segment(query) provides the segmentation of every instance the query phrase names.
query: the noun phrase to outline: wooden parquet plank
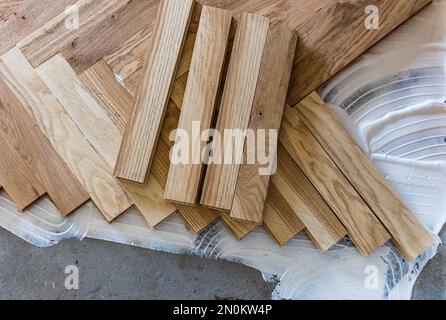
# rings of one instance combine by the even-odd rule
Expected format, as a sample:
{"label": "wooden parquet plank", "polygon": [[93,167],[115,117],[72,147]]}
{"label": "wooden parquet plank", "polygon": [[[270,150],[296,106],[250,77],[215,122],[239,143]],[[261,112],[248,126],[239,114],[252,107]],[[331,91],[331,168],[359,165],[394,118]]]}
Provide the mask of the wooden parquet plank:
{"label": "wooden parquet plank", "polygon": [[282,144],[306,175],[315,187],[335,213],[347,230],[350,237],[358,249],[362,254],[367,256],[373,253],[386,242],[390,239],[390,235],[368,206],[356,191],[303,123],[297,114],[297,110],[287,107],[285,113],[280,136],[280,140]]}
{"label": "wooden parquet plank", "polygon": [[413,260],[434,243],[430,234],[419,221],[413,213],[411,213],[395,193],[384,178],[355,142],[348,132],[339,124],[317,93],[314,93],[295,106],[298,115],[353,186],[373,211],[390,233],[394,242],[407,259]]}
{"label": "wooden parquet plank", "polygon": [[110,173],[111,169],[104,159],[95,151],[43,81],[18,48],[14,48],[2,56],[0,60],[0,74],[13,92],[22,103],[55,149],[88,193],[93,201],[107,220],[111,221],[128,209],[132,204],[126,192]]}
{"label": "wooden parquet plank", "polygon": [[187,32],[194,4],[194,0],[163,0],[158,15],[154,41],[151,48],[148,52],[145,67],[131,113],[121,145],[114,173],[117,178],[143,184],[147,179],[153,157],[160,132],[166,108],[169,100],[170,94],[182,48]]}
{"label": "wooden parquet plank", "polygon": [[2,135],[20,156],[21,158],[33,172],[36,177],[41,182],[43,187],[61,213],[67,215],[71,213],[79,207],[89,199],[88,194],[71,172],[42,133],[21,103],[7,86],[0,77],[0,99],[2,102],[2,108],[0,108],[0,131]]}
{"label": "wooden parquet plank", "polygon": [[[188,205],[195,205],[199,199],[204,166],[201,155],[207,141],[202,141],[202,132],[211,128],[215,112],[226,55],[232,19],[230,11],[204,6],[202,12],[199,28],[186,88],[178,129],[188,134],[190,138],[187,142],[190,153],[185,162],[177,163],[171,163],[164,196],[167,200]],[[194,125],[199,127],[198,137],[194,137]]]}
{"label": "wooden parquet plank", "polygon": [[[283,113],[297,40],[297,35],[291,30],[281,25],[270,25],[263,57],[255,95],[248,126],[255,134],[256,143],[245,143],[244,151],[246,160],[252,158],[254,163],[245,163],[240,166],[231,213],[231,217],[260,224],[263,222],[263,215],[270,179],[268,172],[274,173],[276,157],[275,151],[278,141],[278,133],[281,125]],[[269,159],[270,163],[260,163],[260,157]],[[262,134],[264,138],[263,144],[265,152],[261,152]],[[277,61],[282,61],[278,65]]]}
{"label": "wooden parquet plank", "polygon": [[207,167],[202,195],[200,203],[204,206],[220,210],[228,211],[232,210],[236,184],[240,166],[243,156],[243,150],[244,142],[243,131],[247,129],[255,95],[261,64],[269,27],[269,20],[261,15],[243,14],[238,25],[222,99],[219,111],[216,128],[222,137],[228,130],[241,131],[239,137],[235,136],[231,145],[221,141],[219,148],[217,141],[212,146],[215,158]]}

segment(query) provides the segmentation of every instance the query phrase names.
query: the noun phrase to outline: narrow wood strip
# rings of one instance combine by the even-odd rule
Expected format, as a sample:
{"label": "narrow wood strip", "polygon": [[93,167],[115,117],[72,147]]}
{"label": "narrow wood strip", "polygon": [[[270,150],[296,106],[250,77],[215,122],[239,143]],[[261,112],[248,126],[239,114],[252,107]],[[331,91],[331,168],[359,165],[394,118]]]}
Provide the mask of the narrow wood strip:
{"label": "narrow wood strip", "polygon": [[[252,108],[265,45],[269,26],[269,20],[262,16],[243,13],[238,26],[226,81],[216,127],[222,137],[227,129],[238,130],[242,132],[247,129]],[[231,155],[231,159],[226,159],[209,164],[206,174],[201,200],[201,204],[208,207],[227,211],[231,211],[239,169],[243,154],[244,137],[234,138],[232,146],[225,146],[223,141],[220,150],[214,152],[224,158]]]}
{"label": "narrow wood strip", "polygon": [[282,130],[280,136],[280,141],[328,204],[346,228],[351,239],[355,245],[362,254],[367,256],[373,253],[386,242],[390,239],[390,235],[368,206],[341,172],[300,119],[297,114],[297,110],[287,107],[285,113],[285,117],[282,124]]}
{"label": "narrow wood strip", "polygon": [[408,210],[373,164],[365,155],[345,129],[340,125],[317,94],[314,93],[296,106],[296,110],[302,120],[345,176],[374,212],[390,233],[395,243],[407,259],[412,260],[419,256],[426,249],[434,243],[430,234],[412,213]]}
{"label": "narrow wood strip", "polygon": [[[9,144],[5,136],[0,134],[0,183],[11,198],[19,210],[24,210],[41,196],[43,195],[45,191],[36,178],[33,172],[28,169],[19,155]],[[2,102],[0,102],[0,108],[3,109],[4,107]],[[39,186],[36,189],[35,185]],[[35,181],[30,181],[31,179]]]}
{"label": "narrow wood strip", "polygon": [[42,133],[19,100],[15,96],[7,86],[4,81],[0,77],[0,99],[3,103],[0,109],[0,130],[2,135],[21,157],[28,167],[32,169],[51,199],[62,214],[67,215],[71,213],[78,208],[89,199],[88,194],[71,172]]}
{"label": "narrow wood strip", "polygon": [[19,9],[4,22],[0,25],[0,55],[12,48],[18,42],[31,33],[62,12],[69,6],[75,2],[75,0],[48,0],[44,1],[38,0],[26,0]]}
{"label": "narrow wood strip", "polygon": [[[73,121],[81,130],[86,138],[100,155],[105,159],[111,170],[115,163],[119,148],[119,142],[122,138],[122,133],[119,129],[107,115],[105,109],[110,108],[119,109],[113,106],[123,101],[128,107],[119,107],[123,109],[130,109],[132,98],[116,82],[111,74],[102,74],[102,81],[96,84],[92,95],[72,68],[61,55],[57,55],[38,67],[38,72],[53,92]],[[150,227],[154,228],[176,211],[175,207],[163,200],[161,185],[154,181],[143,185],[136,185],[129,183],[122,183],[124,189],[143,216]],[[115,99],[116,95],[120,96],[119,100]],[[104,84],[109,89],[103,89]],[[100,99],[95,99],[95,96],[100,96]],[[116,93],[110,96],[109,92]]]}
{"label": "narrow wood strip", "polygon": [[41,130],[64,161],[83,186],[106,219],[110,222],[129,208],[132,204],[127,194],[122,187],[110,173],[110,168],[103,158],[98,155],[69,116],[18,48],[14,48],[1,57],[0,74],[8,86],[27,109],[34,119]]}
{"label": "narrow wood strip", "polygon": [[[263,222],[263,213],[270,179],[270,175],[266,174],[261,175],[260,170],[268,171],[268,164],[259,164],[259,138],[264,131],[265,147],[270,144],[270,129],[278,134],[280,128],[288,87],[297,40],[297,34],[282,25],[270,25],[265,48],[263,55],[255,96],[248,127],[256,133],[257,144],[245,144],[245,158],[254,158],[256,162],[252,164],[241,164],[236,186],[234,200],[230,217],[260,224]],[[276,161],[275,150],[264,148],[268,152],[271,160]],[[274,149],[277,144],[277,137],[274,142]],[[271,172],[274,166],[271,162]],[[277,61],[282,61],[278,65]]]}
{"label": "narrow wood strip", "polygon": [[[201,157],[201,151],[208,141],[201,141],[201,132],[210,129],[213,119],[224,66],[231,24],[232,14],[228,11],[205,6],[203,8],[187,83],[178,129],[189,134],[190,154],[186,163],[175,164],[171,163],[168,176],[164,198],[170,201],[191,205],[195,205],[198,199],[204,166]],[[194,133],[193,125],[198,126],[198,137],[193,137]]]}
{"label": "narrow wood strip", "polygon": [[117,178],[144,184],[148,175],[160,132],[166,108],[168,103],[177,65],[185,38],[193,8],[194,0],[164,0],[161,5],[158,16],[154,40],[152,47],[147,56],[145,70],[139,84],[138,90],[122,142],[114,173]]}
{"label": "narrow wood strip", "polygon": [[325,251],[334,245],[347,234],[347,231],[327,204],[288,153],[282,146],[278,146],[278,169],[276,174],[272,176],[272,181],[282,195],[288,202],[301,221],[303,222],[307,230],[317,245],[321,250]]}
{"label": "narrow wood strip", "polygon": [[98,21],[94,21],[94,25],[85,26],[85,30],[81,31],[72,44],[68,43],[61,51],[62,54],[72,66],[77,73],[83,72],[105,56],[119,49],[123,41],[144,29],[150,28],[154,21],[157,13],[159,0],[131,0],[133,1],[120,2],[109,17],[103,15],[98,17]]}

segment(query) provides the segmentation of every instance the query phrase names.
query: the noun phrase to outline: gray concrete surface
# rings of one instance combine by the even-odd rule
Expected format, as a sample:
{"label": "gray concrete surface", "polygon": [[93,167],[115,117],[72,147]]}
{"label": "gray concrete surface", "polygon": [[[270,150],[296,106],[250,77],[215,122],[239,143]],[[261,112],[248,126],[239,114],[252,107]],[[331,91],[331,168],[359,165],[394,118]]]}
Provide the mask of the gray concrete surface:
{"label": "gray concrete surface", "polygon": [[[269,299],[274,286],[265,283],[258,271],[236,264],[223,261],[212,261],[194,257],[164,253],[89,239],[83,241],[69,240],[51,248],[42,249],[33,246],[0,228],[0,299]],[[443,245],[439,254],[423,271],[415,287],[414,299],[446,299],[446,251]],[[79,270],[79,290],[66,290],[64,283],[67,276],[64,271],[67,265],[76,265]],[[446,232],[443,232],[443,239],[446,240]]]}

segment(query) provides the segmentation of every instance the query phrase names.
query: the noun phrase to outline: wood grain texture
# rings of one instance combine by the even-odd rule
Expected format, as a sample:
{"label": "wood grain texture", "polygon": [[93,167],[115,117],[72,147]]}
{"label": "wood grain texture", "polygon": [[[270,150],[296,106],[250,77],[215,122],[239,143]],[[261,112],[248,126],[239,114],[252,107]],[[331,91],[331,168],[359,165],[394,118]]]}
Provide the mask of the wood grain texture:
{"label": "wood grain texture", "polygon": [[[216,108],[217,96],[220,90],[220,84],[222,77],[231,25],[232,15],[229,11],[203,6],[200,23],[196,39],[194,52],[192,58],[178,129],[187,132],[190,138],[190,158],[187,163],[171,164],[169,171],[164,198],[170,201],[192,205],[196,204],[199,196],[204,166],[201,157],[201,151],[208,142],[201,140],[201,132],[210,129]],[[193,127],[194,123],[199,126],[198,141],[193,137]],[[195,153],[199,159],[191,159]]]}
{"label": "wood grain texture", "polygon": [[259,227],[258,224],[247,221],[242,221],[234,219],[230,217],[229,213],[222,212],[220,215],[220,218],[223,223],[238,241],[242,240],[244,238],[250,233],[254,230]]}
{"label": "wood grain texture", "polygon": [[[74,122],[80,129],[86,138],[100,155],[106,160],[110,170],[110,174],[115,163],[119,148],[119,144],[123,134],[108,116],[105,110],[112,107],[118,103],[125,101],[127,107],[119,106],[123,109],[130,109],[132,98],[116,82],[112,75],[104,73],[101,77],[102,82],[96,83],[93,96],[72,68],[61,55],[57,55],[40,66],[37,70]],[[123,188],[129,196],[132,202],[143,216],[150,227],[154,228],[176,211],[176,208],[163,200],[161,186],[154,180],[151,184],[135,185],[128,183],[122,183]],[[115,99],[116,94],[121,96],[119,101]],[[109,92],[116,93],[110,96]],[[97,100],[95,96],[102,97]]]}
{"label": "wood grain texture", "polygon": [[17,15],[18,12],[23,5],[27,3],[28,0],[2,0],[0,3],[0,21],[2,24],[7,22],[12,19],[14,19],[14,15]]}
{"label": "wood grain texture", "polygon": [[[118,84],[112,71],[105,61],[101,60],[93,66],[82,73],[79,77],[86,87],[90,95],[97,101],[99,105],[107,114],[121,134],[118,140],[122,139],[125,129],[126,122],[132,106],[133,98],[124,87]],[[138,185],[122,181],[122,183],[134,202],[136,207],[151,228],[155,228],[164,221],[177,210],[175,206],[169,204],[163,200],[163,189],[156,179],[150,179],[145,185]],[[116,148],[115,152],[119,151]]]}
{"label": "wood grain texture", "polygon": [[[295,24],[292,12],[284,19],[290,26],[298,30],[300,39],[296,50],[295,67],[291,79],[289,94],[287,101],[289,105],[293,106],[336,74],[402,23],[433,0],[409,0],[405,1],[395,0],[344,0],[340,1],[330,1],[303,23]],[[368,15],[364,9],[370,5],[375,5],[379,11],[379,29],[367,29],[364,24]],[[297,8],[300,4],[296,1],[293,5]]]}
{"label": "wood grain texture", "polygon": [[268,194],[264,210],[264,225],[273,237],[280,245],[284,245],[293,238],[305,228],[305,225],[274,184],[271,184],[269,188]]}
{"label": "wood grain texture", "polygon": [[[237,20],[240,12],[247,12],[265,15],[270,18],[273,23],[282,22],[298,32],[299,38],[288,98],[288,103],[292,106],[325,82],[347,65],[388,34],[395,28],[433,0],[409,0],[405,1],[391,0],[344,0],[340,1],[324,0],[248,0],[244,1],[228,0],[199,0],[204,4],[216,6],[234,11]],[[119,59],[111,61],[114,71],[125,78],[140,68],[142,64],[144,50],[138,41],[125,43],[135,50],[127,58],[120,49]],[[365,28],[364,23],[367,17],[364,9],[369,5],[375,5],[379,8],[380,18],[380,28],[376,30],[369,30]],[[135,60],[136,54],[140,56]],[[148,39],[152,36],[147,34]]]}
{"label": "wood grain texture", "polygon": [[419,256],[426,249],[434,243],[430,234],[412,213],[408,210],[373,164],[365,155],[347,132],[337,121],[317,94],[314,93],[296,106],[296,110],[300,117],[345,176],[373,211],[390,233],[394,242],[408,260],[412,260]]}
{"label": "wood grain texture", "polygon": [[370,255],[390,239],[390,235],[368,206],[352,186],[300,119],[297,114],[296,110],[287,107],[281,130],[280,139],[282,144],[299,166],[328,204],[343,224],[347,230],[348,234],[355,245],[362,254],[366,256]]}
{"label": "wood grain texture", "polygon": [[0,58],[0,74],[8,86],[27,109],[59,155],[65,162],[89,194],[93,201],[107,220],[111,221],[124,212],[131,206],[131,202],[126,192],[110,173],[110,168],[104,159],[100,157],[56,99],[52,93],[29,63],[24,55],[16,47]]}
{"label": "wood grain texture", "polygon": [[120,135],[119,130],[96,100],[92,98],[87,89],[75,72],[64,58],[58,54],[45,62],[36,69],[39,75],[67,112],[96,151],[105,159],[109,166],[113,167],[115,163],[120,142]]}
{"label": "wood grain texture", "polygon": [[[264,213],[264,225],[271,233],[276,241],[281,245],[283,245],[293,238],[305,227],[286,200],[277,190],[273,183],[271,183],[266,201]],[[219,216],[229,230],[233,233],[236,238],[241,239],[255,229],[258,224],[246,222],[230,218],[229,214],[221,212]],[[178,108],[182,105],[188,74],[186,73],[175,81],[171,96],[171,100]],[[128,79],[138,77],[137,73]]]}
{"label": "wood grain texture", "polygon": [[278,148],[278,169],[276,174],[272,176],[272,180],[278,190],[290,205],[295,213],[304,224],[308,232],[316,244],[321,250],[326,251],[334,245],[348,233],[330,208],[285,149],[281,145]]}
{"label": "wood grain texture", "polygon": [[125,130],[126,118],[130,111],[133,99],[125,89],[116,82],[115,76],[109,66],[104,60],[101,60],[95,64],[84,72],[79,75],[80,79],[91,95],[95,97],[99,104],[104,110],[109,118],[113,121],[114,124],[122,134]]}
{"label": "wood grain texture", "polygon": [[[113,16],[116,12],[125,8],[128,4],[129,0],[79,0],[72,4],[72,9],[62,12],[17,43],[17,45],[33,66],[37,67],[44,62],[68,46],[76,46],[76,39],[86,37],[89,35],[106,20],[113,20]],[[78,29],[76,27],[75,20],[78,15],[79,21]],[[95,42],[104,40],[97,38]],[[72,14],[75,10],[78,14]],[[145,12],[140,12],[141,16]]]}
{"label": "wood grain texture", "polygon": [[148,53],[145,67],[134,102],[131,115],[126,127],[114,173],[118,178],[139,183],[145,183],[155,150],[166,108],[169,100],[170,92],[175,75],[176,69],[188,28],[194,2],[193,0],[166,0],[161,3],[156,25],[154,42]]}
{"label": "wood grain texture", "polygon": [[63,215],[68,215],[85,203],[89,198],[88,194],[71,172],[42,133],[24,107],[7,86],[4,81],[0,77],[0,99],[2,103],[0,109],[0,131],[2,135],[14,149],[39,181],[56,206]]}
{"label": "wood grain texture", "polygon": [[88,26],[81,32],[72,43],[65,46],[61,51],[62,54],[72,66],[77,73],[84,71],[101,59],[101,58],[118,50],[123,42],[137,33],[150,28],[156,17],[158,0],[134,0],[118,2],[109,16],[104,15],[98,16],[98,21],[94,21],[94,25]]}
{"label": "wood grain texture", "polygon": [[[264,131],[265,152],[269,152],[270,159],[276,159],[275,148],[278,142],[274,140],[274,151],[265,147],[270,143],[270,129],[278,133],[281,125],[282,118],[297,40],[297,35],[292,31],[281,25],[270,25],[265,48],[263,55],[256,91],[248,127],[256,133],[257,140],[260,136],[260,131]],[[267,169],[267,165],[259,163],[257,151],[259,141],[255,144],[245,144],[244,150],[245,158],[253,158],[257,161],[253,164],[241,164],[236,186],[234,200],[230,217],[260,224],[263,222],[263,213],[270,179],[270,175],[260,175],[259,169]]]}
{"label": "wood grain texture", "polygon": [[[298,31],[300,38],[296,52],[295,63],[287,102],[292,106],[318,87],[389,33],[395,28],[433,0],[341,0],[337,1],[327,0],[247,0],[243,1],[231,0],[199,0],[200,3],[232,10],[237,17],[240,12],[249,12],[268,16],[274,23],[281,22]],[[76,30],[68,30],[63,26],[67,16],[62,13],[27,37],[19,44],[33,65],[37,66],[61,50],[69,50],[69,46],[75,47],[70,57],[74,65],[79,61],[85,61],[83,57],[95,56],[95,59],[88,58],[89,63],[97,59],[103,54],[107,54],[107,62],[111,63],[114,72],[126,78],[142,66],[146,52],[152,37],[153,15],[159,4],[159,0],[145,1],[152,7],[140,12],[140,16],[132,15],[134,22],[128,23],[137,26],[143,23],[147,25],[140,30],[134,30],[134,34],[120,22],[121,12],[126,16],[125,6],[136,6],[134,0],[128,5],[129,0],[80,0],[75,4],[80,10],[80,28]],[[364,27],[364,22],[367,16],[364,9],[369,5],[375,5],[379,8],[380,18],[380,28],[376,30],[369,30]],[[87,40],[94,34],[95,28],[100,28],[104,36],[93,50]],[[107,23],[116,29],[116,36],[105,29]],[[193,47],[193,41],[191,46],[185,45],[185,53],[190,55]],[[116,39],[119,34],[123,34],[120,45]],[[152,14],[147,20],[140,18]],[[48,2],[35,0],[36,4]],[[79,37],[79,46],[75,43]]]}
{"label": "wood grain texture", "polygon": [[[13,47],[21,40],[29,34],[33,32],[50,20],[65,10],[67,6],[69,6],[75,2],[75,0],[48,0],[44,1],[38,0],[28,0],[23,2],[18,9],[3,22],[0,26],[0,55],[4,53]],[[11,1],[16,3],[21,1]]]}
{"label": "wood grain texture", "polygon": [[[167,182],[167,178],[170,164],[169,155],[170,150],[174,143],[168,139],[171,131],[177,128],[180,115],[180,109],[172,102],[168,104],[163,125],[161,131],[157,147],[154,156],[153,163],[151,169],[151,173],[163,189]],[[193,233],[197,234],[201,232],[212,223],[218,219],[220,215],[219,212],[205,208],[188,206],[177,204],[176,206],[180,214],[186,222],[186,224]],[[141,75],[140,71],[133,76],[133,83],[137,83]],[[130,95],[134,94],[132,88],[135,88],[127,84],[126,88]],[[121,114],[121,119],[127,119],[128,115]],[[180,94],[184,95],[184,85],[183,90]],[[185,76],[187,79],[187,74]]]}
{"label": "wood grain texture", "polygon": [[[227,129],[239,130],[243,131],[247,129],[252,108],[264,50],[269,26],[269,20],[261,15],[243,14],[237,27],[237,31],[231,57],[221,104],[219,111],[216,128],[222,136]],[[200,203],[204,206],[221,210],[230,211],[233,203],[236,184],[243,153],[244,137],[235,138],[231,146],[225,146],[225,143],[221,143],[221,150],[214,150],[215,154],[220,154],[222,158],[230,155],[232,159],[225,159],[219,163],[212,162],[208,165],[201,199]]]}
{"label": "wood grain texture", "polygon": [[[24,210],[41,196],[45,193],[44,189],[32,170],[25,164],[20,156],[9,143],[6,137],[2,134],[0,137],[0,183],[11,198],[19,210]],[[0,102],[0,108],[3,109],[4,107],[2,102]]]}

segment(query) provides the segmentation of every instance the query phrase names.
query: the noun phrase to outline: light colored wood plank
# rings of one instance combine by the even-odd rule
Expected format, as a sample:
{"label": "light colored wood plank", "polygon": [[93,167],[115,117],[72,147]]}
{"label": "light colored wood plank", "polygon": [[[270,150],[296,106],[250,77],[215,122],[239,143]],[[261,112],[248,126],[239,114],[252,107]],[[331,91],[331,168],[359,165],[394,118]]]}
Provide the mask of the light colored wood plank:
{"label": "light colored wood plank", "polygon": [[159,0],[131,0],[133,1],[119,2],[112,12],[107,16],[101,15],[97,21],[94,21],[94,26],[86,26],[85,30],[81,31],[73,43],[73,45],[69,44],[62,49],[61,53],[77,73],[83,72],[105,56],[119,49],[123,41],[131,37],[136,33],[148,28],[152,25],[157,13]]}
{"label": "light colored wood plank", "polygon": [[[44,194],[44,190],[32,171],[30,171],[19,155],[9,143],[4,135],[0,135],[0,183],[11,198],[19,210],[24,210],[41,196]],[[0,108],[3,108],[3,104],[0,101]]]}
{"label": "light colored wood plank", "polygon": [[129,114],[133,99],[125,89],[117,83],[115,76],[108,65],[104,60],[101,60],[81,74],[79,76],[82,82],[90,94],[95,97],[99,104],[104,110],[109,118],[113,121],[114,125],[118,128],[121,133],[124,133],[126,121],[125,117]]}
{"label": "light colored wood plank", "polygon": [[[216,128],[222,136],[226,129],[243,130],[247,129],[254,99],[257,81],[259,74],[269,26],[269,20],[263,16],[248,14],[243,14],[238,25],[233,49],[219,113]],[[225,148],[222,142],[221,156],[232,155],[232,161],[220,161],[220,164],[212,163],[208,165],[201,200],[201,204],[208,207],[227,211],[231,210],[235,192],[235,188],[239,171],[241,159],[238,155],[243,155],[243,149],[244,139],[233,139],[241,141],[235,141],[231,147]],[[223,162],[230,162],[230,165]]]}
{"label": "light colored wood plank", "polygon": [[[201,158],[201,151],[208,141],[201,142],[201,132],[210,129],[216,108],[217,96],[220,90],[220,83],[224,66],[231,25],[232,15],[229,11],[205,6],[203,8],[187,83],[178,129],[186,131],[193,140],[193,124],[199,124],[199,141],[191,140],[190,157],[187,163],[175,164],[171,163],[168,176],[164,198],[170,201],[192,205],[197,203],[200,190],[204,165]],[[199,159],[192,160],[192,154],[199,154]]]}
{"label": "light colored wood plank", "polygon": [[[108,116],[105,110],[109,108],[120,109],[113,106],[124,100],[128,107],[119,107],[123,109],[129,109],[132,99],[116,82],[110,74],[102,74],[102,82],[96,83],[93,96],[62,55],[57,55],[38,67],[38,72],[61,103],[65,110],[71,117],[73,121],[81,130],[86,138],[100,155],[105,159],[111,171],[115,163],[119,148],[119,142],[122,138],[122,133]],[[124,189],[143,216],[150,227],[154,228],[176,211],[175,207],[163,200],[161,186],[155,181],[149,184],[137,185],[122,183]],[[114,95],[107,94],[113,92],[120,96],[120,100],[116,100]],[[94,96],[101,96],[97,101]],[[104,90],[104,85],[110,87]],[[104,105],[101,101],[107,101]]]}
{"label": "light colored wood plank", "polygon": [[[13,15],[9,16],[7,20],[0,25],[0,55],[4,53],[13,47],[21,40],[28,35],[36,30],[48,21],[61,13],[69,6],[75,2],[75,0],[48,0],[44,1],[38,0],[33,0],[24,2]],[[17,3],[21,1],[13,1]]]}
{"label": "light colored wood plank", "polygon": [[39,75],[48,87],[53,93],[67,112],[96,151],[105,159],[109,166],[113,167],[116,161],[117,151],[119,149],[120,137],[119,129],[114,124],[102,107],[91,96],[77,75],[65,59],[59,53],[36,69]]}
{"label": "light colored wood plank", "polygon": [[355,245],[362,254],[367,256],[373,253],[386,242],[390,239],[390,235],[368,206],[341,172],[300,119],[297,114],[295,109],[287,107],[281,130],[280,139],[281,143],[300,167],[346,228],[351,239]]}
{"label": "light colored wood plank", "polygon": [[[105,61],[101,60],[93,66],[81,74],[80,78],[90,95],[95,98],[101,108],[103,108],[118,129],[121,135],[118,140],[122,139],[125,129],[126,122],[132,106],[133,98],[124,87],[118,84],[112,71]],[[124,181],[121,182],[132,198],[136,207],[142,215],[150,228],[155,228],[164,221],[177,210],[175,206],[169,204],[163,200],[163,189],[156,179],[150,179],[145,185],[138,185]]]}
{"label": "light colored wood plank", "polygon": [[287,201],[299,218],[304,224],[308,232],[316,244],[321,250],[326,251],[334,245],[346,235],[347,231],[327,204],[288,153],[282,146],[278,146],[278,169],[276,174],[272,176],[272,181],[282,195]]}
{"label": "light colored wood plank", "polygon": [[111,221],[129,208],[132,204],[127,194],[122,187],[110,173],[111,169],[104,159],[95,151],[54,96],[29,63],[24,55],[18,49],[14,48],[1,57],[0,74],[10,88],[32,116],[41,130],[61,157],[89,194],[96,205],[107,220]]}
{"label": "light colored wood plank", "polygon": [[[297,40],[297,34],[282,25],[270,25],[265,48],[263,55],[253,106],[251,112],[248,128],[256,133],[257,140],[261,129],[265,134],[265,147],[270,141],[270,130],[274,130],[278,134],[280,128],[288,87]],[[241,164],[236,186],[234,200],[230,217],[260,224],[263,222],[263,214],[271,175],[260,175],[259,170],[266,167],[265,164],[260,164],[257,157],[258,141],[255,145],[245,143],[244,151],[245,158],[254,157],[256,164]],[[276,161],[275,146],[273,150],[264,149],[269,153],[270,159]],[[277,140],[273,143],[277,145]]]}
{"label": "light colored wood plank", "polygon": [[360,149],[350,135],[337,121],[317,94],[315,92],[295,107],[299,116],[341,171],[373,211],[390,233],[394,242],[408,260],[413,260],[434,243],[430,234],[418,220],[415,215],[408,210],[373,164]]}
{"label": "light colored wood plank", "polygon": [[0,109],[0,131],[3,136],[14,149],[32,172],[39,180],[51,199],[62,214],[67,215],[71,213],[79,207],[89,199],[88,194],[71,172],[42,133],[24,107],[0,77],[0,100],[4,103]]}
{"label": "light colored wood plank", "polygon": [[155,150],[166,108],[169,100],[170,92],[174,78],[177,65],[185,38],[193,8],[194,0],[164,0],[161,5],[156,25],[154,42],[147,56],[146,65],[140,82],[132,111],[121,146],[114,174],[119,178],[139,183],[145,183]]}

